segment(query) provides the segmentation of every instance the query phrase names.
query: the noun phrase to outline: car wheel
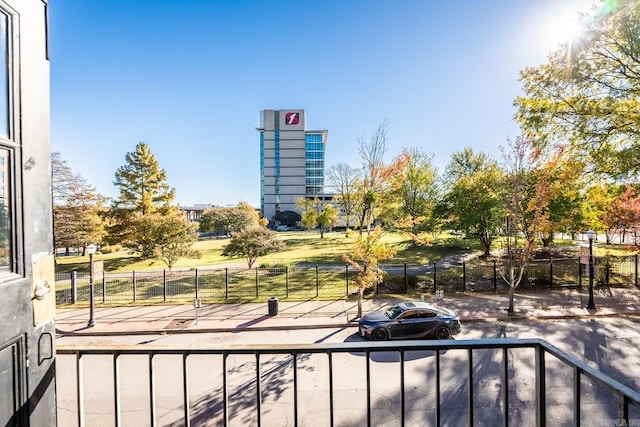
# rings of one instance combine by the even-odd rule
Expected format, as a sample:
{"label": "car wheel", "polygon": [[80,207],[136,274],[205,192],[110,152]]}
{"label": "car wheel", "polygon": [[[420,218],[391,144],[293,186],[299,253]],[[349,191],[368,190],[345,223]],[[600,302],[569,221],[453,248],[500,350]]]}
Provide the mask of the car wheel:
{"label": "car wheel", "polygon": [[446,326],[441,326],[436,329],[435,334],[436,338],[439,339],[448,339],[451,335],[449,330]]}
{"label": "car wheel", "polygon": [[379,329],[375,329],[372,333],[372,336],[373,340],[380,341],[387,340],[388,338],[388,333],[385,329],[381,328],[377,328]]}

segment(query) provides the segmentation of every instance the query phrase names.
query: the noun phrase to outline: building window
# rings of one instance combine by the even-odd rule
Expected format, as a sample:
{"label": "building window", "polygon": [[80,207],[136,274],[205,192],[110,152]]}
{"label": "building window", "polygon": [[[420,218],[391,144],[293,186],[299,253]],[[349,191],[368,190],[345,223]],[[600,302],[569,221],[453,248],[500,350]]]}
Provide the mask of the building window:
{"label": "building window", "polygon": [[320,143],[308,143],[307,141],[306,146],[306,150],[309,151],[324,151],[324,144]]}
{"label": "building window", "polygon": [[306,159],[309,160],[314,160],[319,159],[317,160],[323,159],[323,152],[319,152],[314,151],[310,152],[306,152]]}
{"label": "building window", "polygon": [[306,163],[306,168],[309,169],[316,169],[314,168],[320,169],[324,169],[324,161],[320,160],[308,160]]}
{"label": "building window", "polygon": [[[0,146],[0,272],[7,272],[12,271],[11,265],[12,249],[12,230],[11,203],[9,181],[11,175],[10,164],[10,150]],[[12,145],[12,141],[9,141],[10,136],[10,67],[9,32],[10,19],[7,14],[0,11],[0,124],[0,144],[8,143]]]}
{"label": "building window", "polygon": [[0,172],[2,176],[2,180],[0,182],[0,271],[10,271],[11,241],[11,220],[9,208],[10,204],[8,187],[8,183],[6,177],[10,175],[7,167],[9,163],[9,151],[5,149],[0,149]]}
{"label": "building window", "polygon": [[8,16],[0,11],[0,54],[2,63],[0,67],[0,137],[9,139],[9,63],[8,26]]}

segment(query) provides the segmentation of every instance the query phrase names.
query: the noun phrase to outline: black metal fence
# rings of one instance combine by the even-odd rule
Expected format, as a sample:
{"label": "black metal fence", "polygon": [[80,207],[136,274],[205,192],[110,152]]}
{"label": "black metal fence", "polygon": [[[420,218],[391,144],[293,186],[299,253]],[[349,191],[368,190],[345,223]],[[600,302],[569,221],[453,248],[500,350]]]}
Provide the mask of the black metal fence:
{"label": "black metal fence", "polygon": [[[321,265],[309,266],[304,264],[294,267],[259,267],[251,269],[236,269],[213,267],[202,267],[190,270],[175,270],[139,271],[107,273],[94,281],[95,301],[106,303],[148,303],[183,302],[198,298],[208,302],[230,302],[264,300],[273,296],[290,299],[327,298],[340,297],[358,292],[355,283],[357,271],[347,265]],[[401,294],[434,293],[439,290],[450,292],[474,292],[503,291],[509,288],[502,275],[506,267],[499,261],[476,260],[457,264],[446,263],[415,266],[404,264],[382,266],[385,274],[382,282],[368,292],[383,294]],[[526,270],[520,288],[542,288],[572,286],[582,286],[588,279],[588,269],[576,259],[550,259],[532,261]],[[604,257],[595,262],[594,284],[598,285],[621,286],[638,286],[638,255],[623,257]],[[88,302],[90,293],[90,280],[88,272],[74,272],[56,274],[56,301],[58,305]]]}
{"label": "black metal fence", "polygon": [[602,425],[633,426],[640,420],[640,394],[541,339],[493,339],[472,341],[458,340],[414,341],[373,343],[359,342],[188,349],[152,348],[140,345],[107,347],[56,349],[58,421],[61,425],[159,425],[279,425],[463,425],[543,426],[548,425]]}

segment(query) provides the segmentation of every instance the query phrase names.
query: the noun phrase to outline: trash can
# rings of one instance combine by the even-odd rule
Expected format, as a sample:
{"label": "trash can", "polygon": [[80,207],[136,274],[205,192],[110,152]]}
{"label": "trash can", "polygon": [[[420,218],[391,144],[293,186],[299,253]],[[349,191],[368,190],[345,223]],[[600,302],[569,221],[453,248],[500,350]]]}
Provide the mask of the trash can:
{"label": "trash can", "polygon": [[274,316],[278,314],[278,298],[276,297],[270,297],[268,300],[268,310],[269,316]]}

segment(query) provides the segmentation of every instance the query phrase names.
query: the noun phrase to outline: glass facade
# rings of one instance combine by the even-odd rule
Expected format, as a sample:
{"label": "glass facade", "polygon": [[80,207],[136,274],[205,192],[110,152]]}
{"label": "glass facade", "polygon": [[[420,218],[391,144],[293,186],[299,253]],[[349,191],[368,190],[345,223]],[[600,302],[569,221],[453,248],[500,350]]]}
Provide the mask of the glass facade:
{"label": "glass facade", "polygon": [[275,192],[276,213],[280,212],[280,187],[281,183],[280,162],[280,132],[276,131],[274,136],[275,156]]}
{"label": "glass facade", "polygon": [[306,195],[316,195],[324,193],[324,165],[325,143],[323,134],[308,133],[305,137],[306,178]]}
{"label": "glass facade", "polygon": [[264,141],[264,131],[260,131],[260,206],[263,207],[265,199],[265,183],[264,162],[264,156],[265,152]]}

